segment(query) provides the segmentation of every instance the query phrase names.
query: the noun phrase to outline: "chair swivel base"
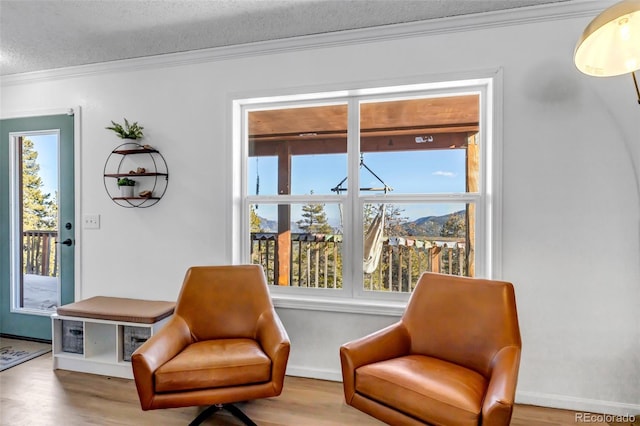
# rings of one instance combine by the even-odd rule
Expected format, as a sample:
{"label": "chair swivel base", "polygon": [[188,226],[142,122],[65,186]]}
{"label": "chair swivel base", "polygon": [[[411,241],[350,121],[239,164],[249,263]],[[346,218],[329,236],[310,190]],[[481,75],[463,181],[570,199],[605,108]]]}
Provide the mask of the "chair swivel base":
{"label": "chair swivel base", "polygon": [[232,404],[216,404],[210,406],[200,413],[188,426],[198,426],[205,420],[212,415],[217,412],[224,409],[243,422],[247,426],[258,426],[251,419],[238,408]]}

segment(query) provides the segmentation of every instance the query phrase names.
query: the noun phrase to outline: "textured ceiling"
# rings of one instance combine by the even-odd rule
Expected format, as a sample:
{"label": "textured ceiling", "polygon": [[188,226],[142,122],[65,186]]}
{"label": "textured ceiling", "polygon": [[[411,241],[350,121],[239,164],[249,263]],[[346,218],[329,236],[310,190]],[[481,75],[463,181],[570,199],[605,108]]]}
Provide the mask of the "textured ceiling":
{"label": "textured ceiling", "polygon": [[0,75],[5,75],[155,55],[353,29],[531,6],[567,0],[91,0],[0,0]]}

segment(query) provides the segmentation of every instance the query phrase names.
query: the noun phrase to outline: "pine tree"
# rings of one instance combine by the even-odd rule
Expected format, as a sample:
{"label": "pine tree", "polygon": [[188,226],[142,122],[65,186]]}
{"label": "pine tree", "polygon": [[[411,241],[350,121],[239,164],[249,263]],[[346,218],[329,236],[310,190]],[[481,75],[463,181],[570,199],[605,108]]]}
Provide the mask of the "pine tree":
{"label": "pine tree", "polygon": [[257,214],[255,205],[251,205],[250,208],[250,232],[254,233],[255,232],[263,232],[263,230],[261,226],[261,220],[259,216]]}
{"label": "pine tree", "polygon": [[270,244],[253,238],[253,234],[264,232],[264,228],[262,226],[262,221],[256,210],[257,206],[252,204],[250,207],[250,233],[252,234],[251,239],[251,259],[253,264],[261,264],[264,268],[265,272],[270,283],[273,283],[274,279],[273,274],[273,267],[270,267],[268,259],[275,259],[277,255],[275,244]]}
{"label": "pine tree", "polygon": [[302,219],[296,222],[299,228],[306,233],[315,234],[330,234],[334,231],[328,222],[324,204],[307,204],[302,207]]}
{"label": "pine tree", "polygon": [[[466,234],[466,230],[465,217],[460,214],[456,213],[450,215],[446,222],[443,225],[440,236],[450,238],[465,238]],[[449,256],[442,256],[442,265],[441,267],[443,272],[448,271],[455,275],[459,273],[461,265],[466,271],[466,267],[464,264],[464,259],[460,257],[460,252],[452,248],[448,248],[447,250],[453,250],[450,262]]]}
{"label": "pine tree", "polygon": [[[298,252],[294,253],[294,273],[298,264],[304,265],[303,270],[297,273],[304,272],[304,274],[300,274],[300,286],[314,286],[323,287],[325,282],[329,285],[330,281],[329,278],[334,276],[334,272],[338,282],[330,284],[336,287],[341,287],[341,273],[333,270],[329,270],[329,265],[333,265],[333,268],[339,269],[341,264],[341,256],[338,252],[338,259],[335,259],[333,252],[329,251],[329,243],[325,242],[310,242],[305,244],[304,248],[300,247]],[[304,233],[311,234],[318,234],[331,235],[334,231],[328,222],[327,216],[325,210],[325,204],[310,203],[302,206],[302,219],[296,222],[298,226]]]}
{"label": "pine tree", "polygon": [[439,236],[446,237],[451,237],[464,238],[466,234],[466,228],[465,221],[463,216],[457,213],[450,215],[446,222],[444,223],[441,231]]}
{"label": "pine tree", "polygon": [[42,192],[43,183],[42,178],[39,176],[40,166],[38,162],[38,153],[34,148],[33,142],[29,139],[22,139],[22,162],[23,228],[25,230],[55,230],[57,227],[57,205],[56,200],[51,200],[51,194]]}

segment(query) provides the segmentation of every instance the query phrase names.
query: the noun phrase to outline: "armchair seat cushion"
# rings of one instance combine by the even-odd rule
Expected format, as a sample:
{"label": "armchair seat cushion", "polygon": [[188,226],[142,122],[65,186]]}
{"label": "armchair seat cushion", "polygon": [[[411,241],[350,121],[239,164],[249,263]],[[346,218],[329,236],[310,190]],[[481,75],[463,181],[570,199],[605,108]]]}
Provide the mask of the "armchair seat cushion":
{"label": "armchair seat cushion", "polygon": [[481,414],[482,405],[487,386],[487,380],[479,373],[453,363],[423,355],[410,355],[361,366],[355,370],[355,392],[367,397],[422,421],[432,424],[478,425]]}
{"label": "armchair seat cushion", "polygon": [[176,356],[157,369],[155,373],[155,391],[159,393],[244,385],[255,383],[269,382],[271,378],[271,360],[263,351],[258,342],[250,339],[238,338],[201,341],[189,345]]}

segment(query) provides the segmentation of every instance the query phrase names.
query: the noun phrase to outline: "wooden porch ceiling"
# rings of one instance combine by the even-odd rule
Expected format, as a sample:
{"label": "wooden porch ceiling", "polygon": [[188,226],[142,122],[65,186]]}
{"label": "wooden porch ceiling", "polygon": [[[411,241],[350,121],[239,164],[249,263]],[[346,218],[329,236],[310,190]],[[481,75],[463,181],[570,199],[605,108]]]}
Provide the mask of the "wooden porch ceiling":
{"label": "wooden porch ceiling", "polygon": [[[361,152],[400,150],[462,148],[466,146],[468,136],[477,132],[479,128],[479,95],[457,96],[365,103],[361,107]],[[346,153],[347,121],[347,104],[335,105],[258,111],[250,112],[248,125],[251,156],[276,155],[283,142],[287,142],[292,156],[313,153]]]}

